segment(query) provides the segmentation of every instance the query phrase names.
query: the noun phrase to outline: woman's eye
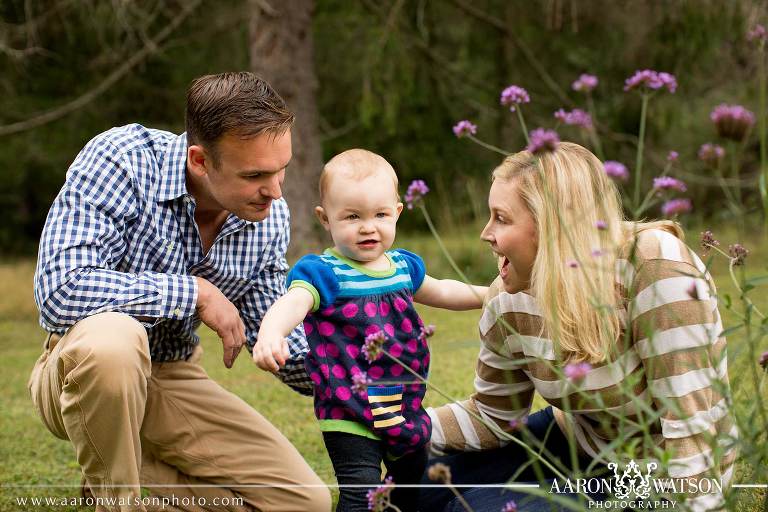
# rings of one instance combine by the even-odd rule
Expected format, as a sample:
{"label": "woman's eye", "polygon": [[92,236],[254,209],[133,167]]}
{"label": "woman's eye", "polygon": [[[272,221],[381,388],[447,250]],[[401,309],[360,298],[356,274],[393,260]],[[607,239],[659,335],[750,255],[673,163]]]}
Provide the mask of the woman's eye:
{"label": "woman's eye", "polygon": [[496,215],[495,218],[496,221],[503,224],[506,223],[506,219],[503,217],[499,215]]}

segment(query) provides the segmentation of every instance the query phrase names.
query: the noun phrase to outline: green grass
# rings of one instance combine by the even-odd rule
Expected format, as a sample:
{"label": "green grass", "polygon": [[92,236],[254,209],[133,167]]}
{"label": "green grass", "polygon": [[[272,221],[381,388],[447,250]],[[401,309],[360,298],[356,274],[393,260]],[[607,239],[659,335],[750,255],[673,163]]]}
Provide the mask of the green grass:
{"label": "green grass", "polygon": [[[32,298],[33,260],[0,263],[0,280],[6,293],[0,297],[0,383],[2,387],[0,435],[0,483],[0,512],[19,510],[14,499],[18,496],[77,496],[80,474],[71,445],[53,437],[40,422],[28,396],[26,384],[30,370],[41,350],[43,333],[37,324],[37,314]],[[311,400],[294,393],[271,376],[258,370],[244,352],[230,371],[221,364],[221,345],[210,330],[203,328],[200,332],[205,351],[203,364],[213,379],[243,398],[272,422],[291,440],[324,481],[334,482],[333,473],[312,413]],[[432,341],[432,382],[457,399],[466,398],[472,391],[475,361],[479,345],[476,325],[480,312],[453,313],[422,307],[421,314],[426,323],[437,324],[438,330]],[[476,236],[479,228],[470,233],[466,231],[449,237],[445,241],[461,266],[468,269],[472,278],[481,280],[494,275],[493,260]],[[747,372],[754,361],[744,346],[742,331],[729,337],[729,362],[737,409],[745,409],[754,396]],[[446,277],[453,275],[432,239],[422,236],[401,236],[397,245],[417,251],[425,257],[431,275]],[[760,247],[750,247],[749,274],[766,274],[767,245],[764,239]],[[765,491],[739,490],[739,511],[756,512],[760,510]],[[713,269],[720,295],[738,296],[727,277],[727,269],[719,260]],[[757,306],[768,313],[768,293],[752,293]],[[429,390],[426,405],[439,405],[447,401],[439,395]],[[750,468],[740,465],[738,475],[750,484]],[[69,488],[35,488],[13,487],[25,485],[67,485]],[[723,309],[726,327],[734,322],[733,315]],[[34,510],[74,511],[74,506]],[[696,246],[698,232],[689,236],[689,245]]]}

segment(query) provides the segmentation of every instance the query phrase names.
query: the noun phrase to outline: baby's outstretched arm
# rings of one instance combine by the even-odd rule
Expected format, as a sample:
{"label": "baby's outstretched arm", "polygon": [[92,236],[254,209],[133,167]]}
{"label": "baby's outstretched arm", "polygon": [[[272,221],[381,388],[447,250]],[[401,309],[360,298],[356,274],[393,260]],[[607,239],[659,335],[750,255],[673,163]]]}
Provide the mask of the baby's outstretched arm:
{"label": "baby's outstretched arm", "polygon": [[289,354],[286,338],[297,325],[302,322],[308,313],[312,310],[314,302],[312,294],[306,289],[298,287],[290,290],[273,304],[266,313],[261,324],[256,343],[253,349],[253,359],[257,366],[265,371],[276,372],[284,366]]}
{"label": "baby's outstretched arm", "polygon": [[489,287],[466,284],[459,281],[447,279],[438,280],[426,275],[422,284],[414,295],[414,300],[419,303],[434,307],[452,310],[468,310],[481,308]]}

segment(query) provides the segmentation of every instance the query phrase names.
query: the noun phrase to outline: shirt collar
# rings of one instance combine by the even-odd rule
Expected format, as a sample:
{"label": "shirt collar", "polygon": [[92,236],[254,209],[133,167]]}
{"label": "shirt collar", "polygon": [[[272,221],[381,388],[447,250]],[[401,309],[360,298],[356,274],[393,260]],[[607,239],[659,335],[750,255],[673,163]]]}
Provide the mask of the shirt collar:
{"label": "shirt collar", "polygon": [[175,199],[187,194],[186,181],[187,145],[187,137],[185,132],[178,136],[170,142],[166,148],[160,172],[156,197],[158,201],[165,201]]}

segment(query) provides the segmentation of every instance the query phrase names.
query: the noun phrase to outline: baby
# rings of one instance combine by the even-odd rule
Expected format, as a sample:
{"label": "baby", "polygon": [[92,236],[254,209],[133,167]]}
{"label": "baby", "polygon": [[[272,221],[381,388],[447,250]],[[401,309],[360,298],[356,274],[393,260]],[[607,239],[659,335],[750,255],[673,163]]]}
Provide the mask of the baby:
{"label": "baby", "polygon": [[419,483],[427,461],[426,445],[430,438],[431,423],[422,403],[429,364],[428,333],[412,302],[455,310],[479,309],[488,288],[468,285],[454,280],[437,280],[427,275],[421,257],[402,249],[391,249],[403,204],[399,201],[397,176],[391,165],[382,157],[363,149],[352,149],[335,156],[325,165],[320,178],[320,204],[315,211],[323,227],[330,232],[334,246],[320,255],[308,255],[299,260],[288,275],[289,291],[273,304],[263,319],[252,356],[260,368],[275,372],[289,356],[285,338],[302,320],[310,349],[305,366],[314,384],[314,408],[340,488],[337,511],[367,511],[367,490],[381,483],[381,461],[396,484],[391,501],[403,511],[415,509],[419,489],[398,486]]}

